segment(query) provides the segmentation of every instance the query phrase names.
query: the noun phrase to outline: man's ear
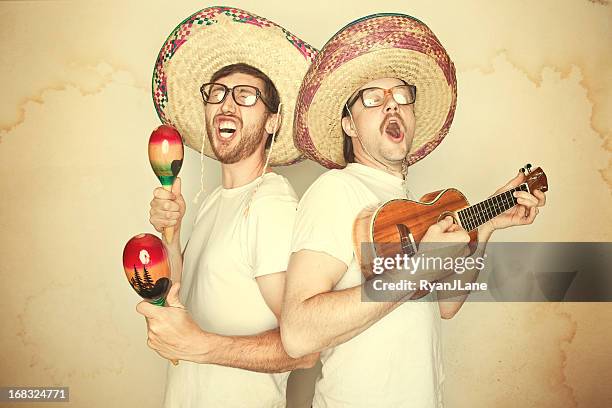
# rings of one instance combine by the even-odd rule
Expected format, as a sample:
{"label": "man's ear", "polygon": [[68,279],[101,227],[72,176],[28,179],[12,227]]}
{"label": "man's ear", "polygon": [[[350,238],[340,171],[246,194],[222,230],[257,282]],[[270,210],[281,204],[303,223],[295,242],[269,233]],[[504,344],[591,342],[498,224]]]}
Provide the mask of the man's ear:
{"label": "man's ear", "polygon": [[266,120],[265,127],[266,132],[271,135],[275,133],[275,130],[277,134],[280,128],[282,120],[280,114],[276,113],[274,114],[270,114]]}
{"label": "man's ear", "polygon": [[351,137],[355,137],[356,133],[352,122],[349,116],[344,116],[341,121],[342,127],[344,131],[347,135]]}

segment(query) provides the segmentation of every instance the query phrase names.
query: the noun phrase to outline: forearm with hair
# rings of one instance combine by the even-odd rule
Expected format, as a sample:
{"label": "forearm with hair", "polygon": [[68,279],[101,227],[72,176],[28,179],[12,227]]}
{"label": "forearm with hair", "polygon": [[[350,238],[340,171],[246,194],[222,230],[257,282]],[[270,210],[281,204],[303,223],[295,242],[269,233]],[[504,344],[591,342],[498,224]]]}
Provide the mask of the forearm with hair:
{"label": "forearm with hair", "polygon": [[291,312],[293,325],[301,328],[299,336],[306,336],[310,338],[308,352],[320,351],[343,343],[358,335],[387,314],[400,305],[400,301],[388,302],[361,302],[362,285],[350,288],[318,294],[304,301]]}
{"label": "forearm with hair", "polygon": [[290,371],[297,368],[311,367],[319,356],[311,354],[297,359],[292,358],[285,352],[281,340],[279,327],[256,335],[248,336],[228,336],[206,333],[207,341],[213,346],[201,358],[200,363],[213,364],[266,373],[274,373]]}
{"label": "forearm with hair", "polygon": [[[400,290],[386,291],[384,301],[363,301],[362,291],[366,290],[365,297],[372,293],[371,280],[358,286],[341,290],[320,293],[299,303],[287,312],[287,321],[284,327],[293,332],[292,336],[294,341],[307,346],[302,346],[296,350],[291,350],[294,355],[300,355],[310,352],[317,352],[344,343],[364,331],[400,305],[404,301],[409,300],[417,291]],[[395,283],[401,280],[405,280],[417,283],[421,279],[434,280],[448,275],[448,271],[430,271],[417,275],[407,275],[400,271],[388,271],[376,277],[387,283]]]}

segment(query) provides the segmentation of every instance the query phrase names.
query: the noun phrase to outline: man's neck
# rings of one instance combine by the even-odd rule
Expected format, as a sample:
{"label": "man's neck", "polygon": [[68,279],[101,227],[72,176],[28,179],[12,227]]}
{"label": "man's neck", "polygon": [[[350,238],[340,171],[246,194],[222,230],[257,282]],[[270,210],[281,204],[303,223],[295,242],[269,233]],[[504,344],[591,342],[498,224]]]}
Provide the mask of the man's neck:
{"label": "man's neck", "polygon": [[390,164],[384,165],[371,158],[366,154],[361,155],[356,153],[355,156],[355,162],[369,167],[381,170],[392,175],[401,179],[405,179],[401,169],[401,163],[397,164]]}
{"label": "man's neck", "polygon": [[[221,163],[222,177],[222,187],[225,189],[237,188],[250,183],[258,177],[262,175],[263,168],[265,163],[265,159],[259,150],[252,155],[235,163],[229,164]],[[272,170],[268,167],[266,172],[270,172]]]}

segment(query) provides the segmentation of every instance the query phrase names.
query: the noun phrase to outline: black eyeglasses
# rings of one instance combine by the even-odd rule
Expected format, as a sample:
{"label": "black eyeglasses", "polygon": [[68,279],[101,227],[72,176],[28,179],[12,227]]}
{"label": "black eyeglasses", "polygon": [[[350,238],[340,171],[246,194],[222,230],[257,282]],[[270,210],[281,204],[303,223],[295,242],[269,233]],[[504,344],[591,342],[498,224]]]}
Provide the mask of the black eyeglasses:
{"label": "black eyeglasses", "polygon": [[362,89],[346,104],[349,109],[360,97],[364,107],[368,108],[381,106],[384,102],[387,94],[391,94],[396,103],[400,105],[408,105],[414,103],[416,99],[416,86],[408,84],[404,84],[385,89],[378,87],[373,87]]}
{"label": "black eyeglasses", "polygon": [[270,111],[274,111],[274,109],[263,99],[261,91],[256,87],[248,85],[237,85],[231,88],[219,83],[206,83],[201,86],[200,90],[204,103],[217,104],[222,103],[230,92],[231,90],[232,97],[236,104],[247,107],[254,106],[259,98]]}

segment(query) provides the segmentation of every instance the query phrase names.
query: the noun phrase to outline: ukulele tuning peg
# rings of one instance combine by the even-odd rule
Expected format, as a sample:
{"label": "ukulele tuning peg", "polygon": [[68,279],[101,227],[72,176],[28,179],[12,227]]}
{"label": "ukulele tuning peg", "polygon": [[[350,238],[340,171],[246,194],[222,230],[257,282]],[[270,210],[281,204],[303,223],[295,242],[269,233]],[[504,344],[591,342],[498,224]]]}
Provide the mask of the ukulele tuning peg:
{"label": "ukulele tuning peg", "polygon": [[525,165],[525,166],[527,173],[530,173],[531,171],[532,165],[529,163]]}
{"label": "ukulele tuning peg", "polygon": [[520,172],[524,174],[525,174],[525,168],[520,168],[519,171]]}

